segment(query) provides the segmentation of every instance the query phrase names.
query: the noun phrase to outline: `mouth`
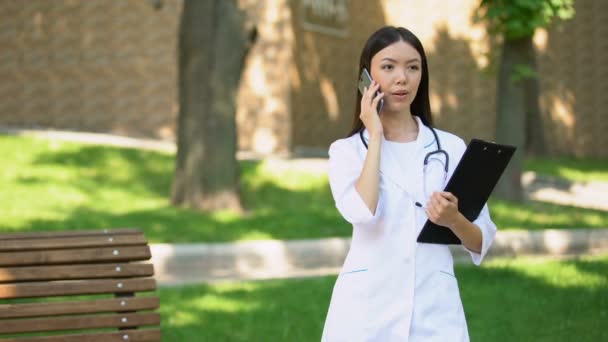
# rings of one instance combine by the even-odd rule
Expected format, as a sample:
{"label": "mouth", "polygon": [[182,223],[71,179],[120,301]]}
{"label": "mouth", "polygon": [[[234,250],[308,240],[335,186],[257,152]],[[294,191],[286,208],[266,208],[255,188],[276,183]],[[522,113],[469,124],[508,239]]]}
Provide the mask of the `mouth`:
{"label": "mouth", "polygon": [[402,90],[394,92],[391,94],[398,97],[404,97],[409,94],[409,92],[405,90]]}

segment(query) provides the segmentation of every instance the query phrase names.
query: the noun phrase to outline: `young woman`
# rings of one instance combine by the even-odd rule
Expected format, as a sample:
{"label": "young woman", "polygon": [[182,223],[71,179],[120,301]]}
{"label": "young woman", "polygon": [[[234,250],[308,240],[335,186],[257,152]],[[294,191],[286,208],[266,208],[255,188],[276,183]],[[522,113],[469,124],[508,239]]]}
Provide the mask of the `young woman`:
{"label": "young woman", "polygon": [[[359,72],[367,69],[374,80],[362,95],[358,93],[353,129],[347,138],[335,141],[329,148],[329,182],[338,210],[353,227],[351,247],[335,284],[321,340],[330,342],[345,341],[469,341],[465,317],[453,268],[453,258],[447,245],[419,243],[415,240],[427,219],[450,229],[458,237],[476,265],[480,264],[495,236],[496,228],[485,205],[477,220],[470,222],[458,210],[458,199],[449,192],[441,192],[467,147],[463,140],[452,134],[432,128],[427,61],[421,42],[406,28],[384,27],[372,34],[361,52]],[[376,110],[381,99],[383,103],[380,114]]]}

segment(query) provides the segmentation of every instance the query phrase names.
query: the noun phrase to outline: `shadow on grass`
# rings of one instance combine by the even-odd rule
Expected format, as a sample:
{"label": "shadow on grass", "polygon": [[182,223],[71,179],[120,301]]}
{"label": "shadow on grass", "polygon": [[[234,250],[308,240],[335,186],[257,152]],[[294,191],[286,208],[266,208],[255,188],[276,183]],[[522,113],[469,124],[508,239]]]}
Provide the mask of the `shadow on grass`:
{"label": "shadow on grass", "polygon": [[[109,188],[126,189],[141,195],[151,194],[159,196],[169,196],[175,156],[167,154],[127,148],[116,148],[104,146],[74,145],[72,149],[70,144],[60,151],[50,151],[40,154],[37,159],[33,162],[34,166],[47,166],[70,167],[77,171],[78,177],[73,185],[87,192],[94,192],[101,186]],[[48,180],[41,177],[31,178],[23,179],[24,182],[47,182]],[[74,182],[73,178],[68,181]]]}
{"label": "shadow on grass", "polygon": [[[287,191],[268,184],[261,187],[261,193],[267,192],[282,193],[283,201],[259,201],[253,204],[254,209],[250,213],[243,217],[228,213],[205,214],[196,211],[165,206],[157,208],[138,210],[130,210],[125,213],[117,213],[109,210],[93,209],[87,206],[82,206],[71,209],[60,219],[32,219],[18,231],[69,230],[133,227],[142,228],[150,242],[209,242],[232,241],[244,239],[296,239],[315,238],[350,235],[351,229],[341,218],[333,206],[323,205],[315,200],[314,193]],[[4,231],[15,231],[14,227],[0,227]]]}
{"label": "shadow on grass", "polygon": [[163,340],[172,341],[319,341],[334,280],[333,277],[293,280],[266,281],[226,284],[211,286],[207,285],[191,286],[174,289],[161,288],[160,292],[161,298],[161,311],[163,330]]}
{"label": "shadow on grass", "polygon": [[[608,339],[608,332],[600,325],[608,319],[608,258],[603,260],[581,261],[567,261],[537,272],[531,275],[517,268],[458,266],[457,272],[472,341],[599,341]],[[234,283],[218,285],[206,285],[160,289],[164,340],[171,341],[201,340],[222,341],[319,341],[335,277]],[[601,277],[602,282],[595,286],[587,286],[583,281],[572,283],[567,280],[569,265],[578,270],[588,270]],[[562,279],[571,285],[560,285]],[[554,281],[548,281],[545,277],[553,277]]]}
{"label": "shadow on grass", "polygon": [[495,199],[490,199],[489,206],[492,218],[500,230],[517,229],[535,230],[544,229],[557,229],[564,228],[569,229],[582,227],[593,228],[604,228],[608,227],[608,211],[598,210],[565,205],[561,205],[537,201],[527,201],[522,203],[518,203]]}
{"label": "shadow on grass", "polygon": [[256,161],[244,161],[240,163],[242,197],[247,213],[242,216],[229,212],[205,213],[173,207],[169,203],[169,194],[173,171],[173,156],[154,152],[97,146],[65,145],[58,151],[43,150],[35,160],[23,166],[32,170],[18,178],[21,188],[30,193],[48,190],[35,186],[51,184],[61,192],[79,196],[83,200],[66,200],[64,194],[40,192],[49,197],[48,202],[39,204],[50,214],[35,215],[19,227],[0,226],[4,231],[23,231],[93,229],[120,227],[138,227],[144,230],[151,242],[230,241],[244,239],[288,239],[311,238],[350,235],[350,228],[341,218],[336,210],[327,183],[313,181],[309,187],[295,190],[286,188],[277,183],[275,178],[269,177],[260,169],[263,163]]}
{"label": "shadow on grass", "polygon": [[[350,237],[352,228],[341,217],[335,207],[328,189],[315,189],[304,191],[287,190],[269,182],[264,182],[243,195],[244,202],[249,209],[247,215],[241,216],[230,213],[202,213],[192,210],[176,208],[167,204],[147,209],[135,209],[120,213],[110,207],[94,208],[86,205],[73,208],[57,208],[66,214],[57,219],[31,219],[19,231],[94,229],[124,227],[137,227],[143,229],[151,242],[215,242],[256,239],[298,239],[332,237],[339,236]],[[608,212],[540,203],[500,205],[491,205],[492,216],[500,230],[515,229],[528,229],[592,227],[604,228],[608,219]],[[0,227],[1,230],[10,231],[15,227]]]}
{"label": "shadow on grass", "polygon": [[558,157],[549,159],[545,158],[528,159],[524,161],[524,166],[526,170],[533,171],[546,176],[551,176],[565,179],[569,178],[578,179],[584,181],[594,178],[604,181],[608,181],[606,174],[608,173],[608,159],[581,159],[569,157]]}
{"label": "shadow on grass", "polygon": [[[559,263],[563,267],[551,267],[534,271],[534,265],[521,266],[517,269],[511,268],[484,268],[478,269],[472,266],[458,266],[461,294],[467,316],[471,341],[594,341],[605,340],[608,336],[608,332],[600,327],[608,317],[608,258],[602,260],[572,260]],[[599,279],[599,284],[589,284],[590,279]]]}
{"label": "shadow on grass", "polygon": [[[11,202],[7,211],[31,207],[27,220],[22,220],[18,227],[0,222],[0,229],[28,231],[78,229],[95,229],[117,227],[138,227],[143,229],[152,242],[230,241],[245,239],[304,239],[351,235],[350,225],[343,220],[335,207],[326,179],[321,177],[295,171],[272,173],[260,161],[244,161],[240,163],[242,197],[247,213],[242,216],[227,212],[205,213],[172,207],[169,202],[174,156],[156,152],[95,146],[66,144],[56,151],[47,147],[36,153],[33,161],[17,166],[25,170],[17,180],[20,184],[8,190],[7,196],[20,199]],[[492,215],[500,230],[525,229],[599,227],[608,227],[608,212],[535,202],[519,204],[495,200],[489,203]],[[30,197],[15,197],[28,193]]]}
{"label": "shadow on grass", "polygon": [[[602,280],[605,287],[608,287],[608,255],[604,259],[604,263],[585,260],[567,260],[562,262],[562,264],[572,266],[576,268],[579,273],[587,274]],[[605,306],[606,311],[605,312],[608,316],[608,306]],[[606,293],[608,296],[608,292]]]}

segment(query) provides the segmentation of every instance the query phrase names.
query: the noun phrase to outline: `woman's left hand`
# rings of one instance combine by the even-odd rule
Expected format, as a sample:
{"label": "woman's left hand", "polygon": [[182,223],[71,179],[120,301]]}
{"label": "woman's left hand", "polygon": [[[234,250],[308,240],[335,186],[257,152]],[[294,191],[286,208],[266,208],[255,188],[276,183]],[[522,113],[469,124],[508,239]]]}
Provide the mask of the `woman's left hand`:
{"label": "woman's left hand", "polygon": [[462,214],[458,210],[458,200],[451,192],[433,192],[433,193],[428,202],[426,212],[430,221],[436,224],[447,227],[451,229],[456,223]]}

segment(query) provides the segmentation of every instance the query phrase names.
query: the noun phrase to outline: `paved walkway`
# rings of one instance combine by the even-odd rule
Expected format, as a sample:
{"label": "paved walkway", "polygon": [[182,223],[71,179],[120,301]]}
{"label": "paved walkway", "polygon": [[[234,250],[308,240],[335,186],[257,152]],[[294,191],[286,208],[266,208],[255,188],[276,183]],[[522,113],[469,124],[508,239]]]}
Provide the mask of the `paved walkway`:
{"label": "paved walkway", "polygon": [[[175,285],[205,282],[314,276],[336,274],[341,266],[350,244],[350,238],[330,238],[329,239],[284,241],[270,240],[232,243],[196,244],[155,244],[151,245],[157,280],[162,285]],[[560,258],[585,254],[608,253],[608,229],[574,229],[570,230],[520,231],[499,232],[487,258],[515,256],[536,256]],[[532,199],[604,210],[608,210],[608,183],[579,183],[543,177],[527,172],[521,177],[527,194]],[[0,129],[0,133],[37,136],[51,139],[174,152],[175,144],[171,142],[130,138],[105,134],[68,132],[49,130]],[[316,172],[326,172],[327,158],[270,158],[275,167],[306,169]],[[470,262],[468,255],[459,245],[452,249],[457,262]],[[262,156],[240,152],[236,156],[241,159],[262,158]]]}
{"label": "paved walkway", "polygon": [[[315,240],[295,240],[291,241],[271,240],[230,243],[202,244],[155,244],[151,246],[156,279],[162,286],[233,280],[245,280],[302,277],[337,274],[343,262],[350,245],[350,238],[327,238]],[[608,253],[608,229],[579,230],[514,231],[504,232],[499,231],[486,260],[498,257],[526,256],[535,257],[566,258],[581,255],[599,254]],[[470,263],[470,256],[459,246],[451,246],[456,262],[463,263]]]}

